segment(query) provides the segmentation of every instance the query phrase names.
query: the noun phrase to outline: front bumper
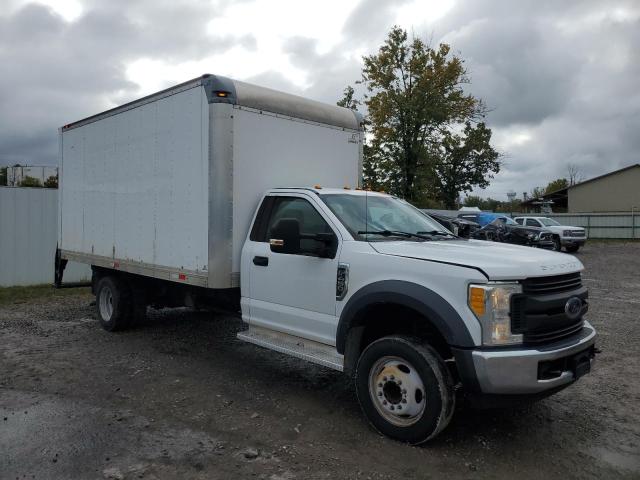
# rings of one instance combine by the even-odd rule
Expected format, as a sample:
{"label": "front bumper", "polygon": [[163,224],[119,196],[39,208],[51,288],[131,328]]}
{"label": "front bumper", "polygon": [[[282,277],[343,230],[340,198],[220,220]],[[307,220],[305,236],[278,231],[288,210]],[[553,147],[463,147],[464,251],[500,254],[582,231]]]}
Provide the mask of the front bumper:
{"label": "front bumper", "polygon": [[[573,337],[550,344],[533,348],[507,349],[483,349],[462,351],[458,349],[455,353],[463,385],[472,391],[485,394],[514,395],[530,395],[539,394],[549,390],[555,391],[573,382],[583,373],[590,370],[594,360],[595,330],[586,320],[582,331]],[[572,363],[578,359],[583,361],[578,367]]]}
{"label": "front bumper", "polygon": [[554,242],[550,239],[548,240],[539,240],[532,243],[533,244],[530,245],[535,247],[550,250],[554,250],[555,246]]}
{"label": "front bumper", "polygon": [[564,246],[571,246],[575,245],[582,246],[586,243],[586,238],[582,238],[578,237],[574,238],[568,237],[563,237],[565,238],[561,238],[561,244]]}

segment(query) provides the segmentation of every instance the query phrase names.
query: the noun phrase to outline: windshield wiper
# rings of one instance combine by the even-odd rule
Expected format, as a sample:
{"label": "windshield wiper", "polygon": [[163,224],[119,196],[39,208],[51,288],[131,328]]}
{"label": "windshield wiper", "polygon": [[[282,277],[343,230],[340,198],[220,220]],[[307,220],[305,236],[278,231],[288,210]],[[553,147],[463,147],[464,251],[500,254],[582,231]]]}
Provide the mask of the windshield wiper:
{"label": "windshield wiper", "polygon": [[430,231],[420,231],[416,233],[419,234],[424,235],[441,236],[451,236],[457,238],[459,238],[454,234],[449,232],[434,230]]}
{"label": "windshield wiper", "polygon": [[381,230],[379,231],[358,231],[358,235],[365,235],[369,234],[380,235],[385,237],[396,236],[408,238],[419,238],[425,240],[430,240],[432,238],[419,234],[423,232],[414,233],[392,230]]}

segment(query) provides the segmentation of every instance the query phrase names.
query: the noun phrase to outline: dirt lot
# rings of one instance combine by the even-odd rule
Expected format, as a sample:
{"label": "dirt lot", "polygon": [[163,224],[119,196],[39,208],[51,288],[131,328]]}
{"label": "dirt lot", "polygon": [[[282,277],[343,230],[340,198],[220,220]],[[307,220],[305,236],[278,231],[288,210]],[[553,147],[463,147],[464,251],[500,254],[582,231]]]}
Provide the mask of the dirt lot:
{"label": "dirt lot", "polygon": [[0,299],[0,478],[4,479],[239,478],[291,479],[342,478],[521,478],[640,478],[640,326],[638,322],[640,279],[640,243],[592,243],[577,255],[586,265],[585,281],[590,288],[591,304],[589,319],[599,330],[600,354],[596,370],[568,389],[535,405],[506,410],[474,411],[460,404],[449,428],[434,441],[423,447],[411,447],[380,437],[365,423],[348,380],[338,373],[238,342],[234,336],[242,326],[237,317],[183,310],[154,312],[146,323],[122,334],[108,334],[98,326],[87,289],[17,300]]}

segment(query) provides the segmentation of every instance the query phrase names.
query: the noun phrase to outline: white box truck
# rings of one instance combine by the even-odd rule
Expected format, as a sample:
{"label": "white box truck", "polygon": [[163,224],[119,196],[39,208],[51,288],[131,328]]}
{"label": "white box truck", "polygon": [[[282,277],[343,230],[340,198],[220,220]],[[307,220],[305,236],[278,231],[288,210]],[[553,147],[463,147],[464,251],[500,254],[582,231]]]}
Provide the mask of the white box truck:
{"label": "white box truck", "polygon": [[385,435],[414,444],[429,440],[446,427],[453,413],[458,390],[480,405],[538,399],[564,388],[590,371],[595,355],[595,329],[583,318],[588,309],[588,293],[581,280],[582,263],[573,256],[512,245],[458,238],[432,219],[396,196],[359,190],[363,136],[361,117],[352,111],[214,75],[199,78],[60,128],[60,157],[59,235],[56,256],[56,283],[60,283],[68,259],[91,264],[98,319],[109,332],[124,328],[151,307],[223,305],[239,311],[248,328],[238,335],[239,339],[351,374],[362,409],[374,427]]}

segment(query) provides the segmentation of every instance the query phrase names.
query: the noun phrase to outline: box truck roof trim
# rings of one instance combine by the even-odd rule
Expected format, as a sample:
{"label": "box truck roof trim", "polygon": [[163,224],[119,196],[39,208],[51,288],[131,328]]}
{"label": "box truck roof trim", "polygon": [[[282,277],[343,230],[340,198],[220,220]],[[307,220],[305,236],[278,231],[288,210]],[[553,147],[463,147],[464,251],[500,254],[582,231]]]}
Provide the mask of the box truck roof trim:
{"label": "box truck roof trim", "polygon": [[360,130],[363,118],[361,114],[346,108],[324,103],[279,91],[230,79],[226,77],[208,74],[202,76],[86,118],[61,127],[62,132],[75,128],[121,113],[192,88],[204,87],[209,103],[228,103],[324,124],[352,130]]}

